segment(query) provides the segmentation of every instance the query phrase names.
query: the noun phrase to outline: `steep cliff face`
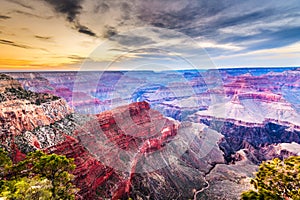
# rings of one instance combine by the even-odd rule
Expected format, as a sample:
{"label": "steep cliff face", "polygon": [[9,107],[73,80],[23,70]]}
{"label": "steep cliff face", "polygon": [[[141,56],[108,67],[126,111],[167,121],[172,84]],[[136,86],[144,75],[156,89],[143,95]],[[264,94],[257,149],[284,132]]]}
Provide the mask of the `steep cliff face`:
{"label": "steep cliff face", "polygon": [[217,130],[224,136],[219,144],[220,148],[224,153],[226,164],[218,163],[207,173],[205,177],[209,187],[197,195],[198,199],[231,199],[238,200],[241,193],[250,188],[250,179],[257,170],[257,166],[263,161],[275,158],[283,159],[293,155],[300,155],[300,132],[296,131],[292,131],[286,127],[277,124],[267,123],[262,126],[248,126],[238,125],[231,122],[220,121],[216,120],[202,120],[211,128]]}

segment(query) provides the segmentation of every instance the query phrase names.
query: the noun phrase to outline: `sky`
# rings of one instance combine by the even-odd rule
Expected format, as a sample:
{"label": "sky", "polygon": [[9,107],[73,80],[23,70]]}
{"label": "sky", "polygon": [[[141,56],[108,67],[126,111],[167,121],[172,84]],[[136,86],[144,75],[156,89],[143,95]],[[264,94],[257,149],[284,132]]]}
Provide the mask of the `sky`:
{"label": "sky", "polygon": [[270,67],[285,66],[300,66],[300,5],[298,0],[281,1],[277,0],[261,0],[257,1],[227,0],[222,1],[216,0],[136,0],[129,1],[115,0],[0,0],[0,71],[47,70],[108,70],[145,69],[160,70],[200,68]]}

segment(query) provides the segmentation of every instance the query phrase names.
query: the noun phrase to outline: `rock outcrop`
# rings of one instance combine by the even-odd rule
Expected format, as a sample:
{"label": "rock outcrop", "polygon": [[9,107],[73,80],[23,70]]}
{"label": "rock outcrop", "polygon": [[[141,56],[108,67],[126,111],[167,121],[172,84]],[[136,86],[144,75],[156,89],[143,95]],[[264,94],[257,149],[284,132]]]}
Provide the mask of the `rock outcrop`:
{"label": "rock outcrop", "polygon": [[21,134],[28,129],[29,131],[40,126],[49,125],[54,122],[62,119],[66,116],[71,113],[71,109],[67,105],[65,101],[60,99],[53,101],[40,104],[42,105],[31,104],[30,101],[24,100],[17,100],[7,101],[0,103],[0,110],[1,108],[0,116],[1,120],[0,125],[0,129],[3,134]]}
{"label": "rock outcrop", "polygon": [[36,136],[25,133],[31,131],[39,127],[49,125],[61,120],[71,113],[72,109],[67,105],[66,101],[58,97],[49,94],[41,93],[37,93],[25,90],[17,81],[6,75],[0,74],[0,81],[1,87],[0,92],[0,134],[1,146],[4,147],[17,157],[16,160],[22,157],[21,154],[26,152],[21,152],[16,142],[16,138],[27,138],[30,143],[37,148],[41,146]]}
{"label": "rock outcrop", "polygon": [[[148,197],[157,199],[159,194],[161,198],[169,199],[176,196],[187,197],[193,197],[192,189],[203,183],[203,178],[197,174],[198,169],[205,171],[209,166],[209,162],[224,162],[222,153],[218,148],[217,143],[220,136],[205,138],[207,137],[200,138],[201,134],[206,135],[201,131],[204,127],[194,124],[181,124],[173,120],[165,118],[157,111],[151,110],[149,104],[145,102],[133,103],[127,106],[123,106],[99,114],[95,121],[91,121],[82,129],[77,131],[77,135],[82,144],[101,162],[113,168],[118,171],[122,181],[115,183],[115,190],[111,191],[110,198],[116,199],[132,197],[135,199]],[[205,139],[211,139],[212,145],[206,152],[200,153]],[[107,188],[103,182],[104,185],[99,184],[99,188]],[[193,142],[195,138],[203,142]],[[189,149],[191,144],[194,149]],[[167,192],[166,187],[168,191],[174,191],[171,193]],[[152,193],[153,189],[158,192]],[[174,185],[174,182],[180,181]]]}
{"label": "rock outcrop", "polygon": [[[0,74],[0,93],[2,93],[7,89],[16,88],[14,89],[21,87],[21,84],[16,80],[15,80],[11,77],[4,74]],[[2,98],[0,98],[0,103],[2,100],[3,102]],[[0,96],[1,97],[3,96]]]}

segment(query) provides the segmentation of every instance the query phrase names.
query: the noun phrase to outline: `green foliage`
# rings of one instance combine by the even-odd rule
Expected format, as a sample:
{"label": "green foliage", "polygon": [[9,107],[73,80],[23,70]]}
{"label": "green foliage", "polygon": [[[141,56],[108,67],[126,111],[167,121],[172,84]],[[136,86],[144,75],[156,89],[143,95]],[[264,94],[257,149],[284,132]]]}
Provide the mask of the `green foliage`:
{"label": "green foliage", "polygon": [[58,197],[65,199],[73,199],[76,197],[72,194],[76,191],[71,181],[75,178],[75,177],[67,172],[75,170],[75,165],[73,164],[74,160],[73,159],[69,159],[64,156],[54,154],[48,155],[44,154],[39,151],[31,153],[28,157],[32,161],[33,167],[33,172],[39,174],[43,177],[51,181],[52,188],[51,189],[54,200]]}
{"label": "green foliage", "polygon": [[300,200],[300,156],[292,156],[282,161],[282,160],[276,158],[270,161],[263,162],[260,166],[255,178],[251,180],[251,183],[254,187],[256,191],[251,190],[243,193],[242,195],[242,199],[245,200],[255,199],[260,200],[270,199],[275,200],[283,200],[287,199]]}
{"label": "green foliage", "polygon": [[43,200],[48,200],[52,197],[50,181],[47,179],[43,179],[37,176],[36,177],[29,179],[31,178],[23,178],[16,180],[12,180],[4,182],[2,186],[0,196],[4,197],[8,199],[25,200],[36,200],[34,199]]}
{"label": "green foliage", "polygon": [[6,152],[1,149],[0,152],[1,159],[0,168],[4,169],[0,177],[0,196],[5,197],[8,199],[40,199],[38,200],[49,199],[53,200],[62,199],[75,199],[75,194],[78,190],[72,183],[74,176],[68,172],[75,170],[74,160],[66,158],[65,156],[53,154],[48,155],[40,151],[33,152],[28,155],[25,160],[15,164],[12,164]]}
{"label": "green foliage", "polygon": [[12,166],[12,162],[10,158],[8,156],[7,152],[5,152],[1,147],[0,150],[0,186],[1,188],[2,178],[3,177],[7,174],[7,172],[10,168]]}
{"label": "green foliage", "polygon": [[11,160],[8,156],[8,153],[1,148],[0,149],[0,167],[1,171],[2,171],[12,165],[12,161]]}

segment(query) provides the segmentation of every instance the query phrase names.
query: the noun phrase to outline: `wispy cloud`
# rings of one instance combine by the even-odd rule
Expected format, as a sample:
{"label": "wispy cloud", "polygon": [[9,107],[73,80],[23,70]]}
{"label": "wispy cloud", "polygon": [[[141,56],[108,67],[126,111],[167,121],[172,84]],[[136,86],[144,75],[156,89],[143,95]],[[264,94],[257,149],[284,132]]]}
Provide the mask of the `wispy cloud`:
{"label": "wispy cloud", "polygon": [[86,59],[88,58],[86,57],[85,57],[77,55],[71,55],[67,57],[72,60],[72,61],[78,63],[76,62],[81,62]]}
{"label": "wispy cloud", "polygon": [[0,20],[2,19],[6,20],[4,19],[10,19],[12,17],[4,15],[0,15]]}
{"label": "wispy cloud", "polygon": [[26,49],[37,49],[42,50],[48,52],[48,50],[47,49],[34,47],[27,45],[19,43],[17,43],[13,41],[2,39],[0,39],[0,44],[5,45],[13,46],[16,47]]}
{"label": "wispy cloud", "polygon": [[0,44],[8,45],[21,48],[28,49],[32,49],[32,47],[26,45],[20,44],[18,44],[12,41],[8,40],[0,39]]}
{"label": "wispy cloud", "polygon": [[54,17],[52,16],[45,16],[37,14],[33,14],[33,13],[20,10],[13,10],[9,12],[9,14],[14,15],[14,14],[18,14],[23,15],[27,17],[32,17],[42,19],[51,19]]}
{"label": "wispy cloud", "polygon": [[51,40],[52,38],[53,37],[47,36],[43,36],[35,35],[34,37],[41,40]]}
{"label": "wispy cloud", "polygon": [[13,3],[22,7],[25,8],[33,10],[34,8],[32,6],[28,5],[28,0],[26,3],[21,0],[6,0],[9,2]]}
{"label": "wispy cloud", "polygon": [[[213,0],[209,1],[201,0],[193,0],[189,1],[179,0],[172,0],[134,1],[130,3],[123,1],[118,2],[102,0],[103,1],[96,1],[93,11],[93,15],[101,14],[101,18],[106,18],[106,16],[114,16],[118,21],[112,21],[109,25],[105,24],[100,28],[104,31],[103,38],[112,38],[122,46],[134,46],[139,43],[139,37],[135,36],[125,36],[122,32],[128,25],[139,26],[151,26],[178,31],[192,38],[202,38],[200,45],[208,50],[212,56],[217,56],[221,54],[228,55],[240,52],[255,51],[261,49],[270,49],[289,45],[298,41],[299,35],[299,31],[296,24],[300,24],[299,15],[300,7],[295,0],[287,2],[274,4],[266,1],[263,3],[259,0],[239,2],[233,1],[223,1]],[[72,8],[66,9],[65,13],[72,22],[80,15],[85,15],[81,12],[83,1],[75,1],[76,6],[68,6]],[[169,40],[171,36],[167,36],[163,39]],[[145,38],[145,44],[149,41]],[[119,37],[113,37],[119,34]]]}

